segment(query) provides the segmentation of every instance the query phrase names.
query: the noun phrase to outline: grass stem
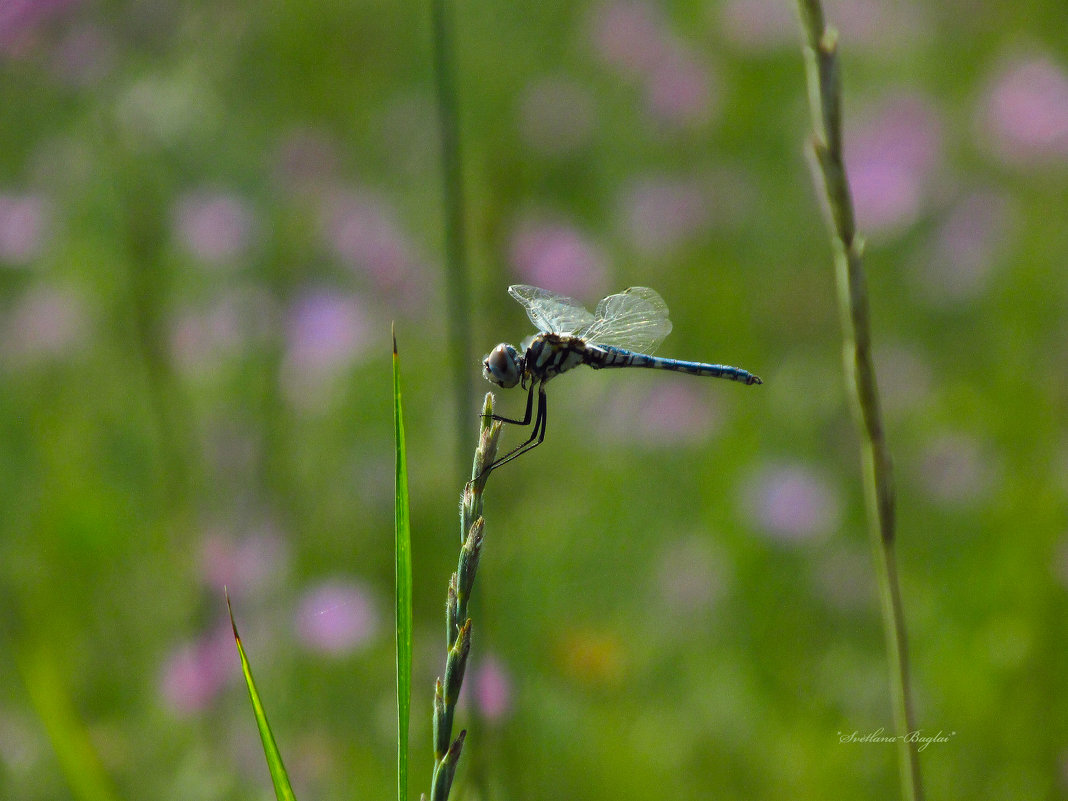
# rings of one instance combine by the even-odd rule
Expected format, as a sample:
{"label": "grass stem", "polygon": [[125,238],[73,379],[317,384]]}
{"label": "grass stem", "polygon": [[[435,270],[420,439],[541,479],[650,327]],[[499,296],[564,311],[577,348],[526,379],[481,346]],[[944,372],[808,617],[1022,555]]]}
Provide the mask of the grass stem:
{"label": "grass stem", "polygon": [[444,221],[445,275],[448,351],[456,394],[457,435],[462,437],[474,402],[469,370],[473,361],[468,324],[470,315],[467,246],[465,231],[466,209],[464,200],[462,158],[457,95],[455,87],[455,67],[452,44],[452,29],[448,0],[431,0],[433,39],[433,64],[442,166]]}
{"label": "grass stem", "polygon": [[[853,204],[843,156],[841,118],[841,91],[836,30],[827,26],[820,0],[798,0],[809,97],[814,130],[810,144],[816,182],[827,202],[843,332],[845,368],[861,433],[864,489],[870,536],[879,584],[890,671],[891,700],[896,734],[905,735],[916,730],[911,698],[906,633],[895,555],[895,504],[891,457],[885,435],[872,356],[869,306],[863,262],[863,240],[857,235]],[[909,801],[920,801],[924,798],[917,747],[907,736],[901,739],[899,756],[903,795]]]}
{"label": "grass stem", "polygon": [[433,710],[434,764],[430,801],[445,801],[448,797],[466,734],[463,730],[456,738],[452,739],[453,721],[471,645],[471,620],[468,616],[468,605],[476,574],[483,541],[484,521],[482,517],[483,493],[490,473],[484,469],[493,462],[496,456],[502,423],[492,420],[493,396],[487,392],[484,402],[479,441],[472,465],[472,479],[465,486],[461,502],[460,538],[461,544],[457,570],[451,576],[448,590],[446,616],[447,628],[446,636],[447,656],[444,677],[436,680]]}

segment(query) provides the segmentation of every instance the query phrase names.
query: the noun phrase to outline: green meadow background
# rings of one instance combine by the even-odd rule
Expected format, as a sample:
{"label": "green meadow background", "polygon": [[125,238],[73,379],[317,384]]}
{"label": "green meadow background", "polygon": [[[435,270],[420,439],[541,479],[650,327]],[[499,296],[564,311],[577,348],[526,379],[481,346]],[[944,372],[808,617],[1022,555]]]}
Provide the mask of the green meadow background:
{"label": "green meadow background", "polygon": [[[457,503],[477,437],[482,354],[533,332],[506,286],[530,282],[590,303],[632,284],[657,288],[675,324],[660,354],[743,366],[765,379],[759,388],[652,371],[577,371],[550,383],[546,443],[491,477],[485,498],[486,539],[473,606],[473,650],[458,725],[470,729],[453,797],[470,799],[897,798],[896,748],[841,740],[890,728],[886,657],[859,482],[858,438],[846,397],[830,246],[803,152],[810,126],[797,28],[788,0],[606,0],[599,2],[460,0],[451,5],[469,248],[462,372],[451,361],[429,5],[410,2],[141,2],[6,0],[0,4],[0,797],[7,799],[267,799],[273,796],[226,620],[223,587],[228,587],[264,700],[299,799],[389,799],[395,792],[390,323],[396,323],[407,414],[415,581],[412,791],[429,788],[431,686],[444,665],[444,597],[458,548]],[[842,36],[847,158],[865,236],[875,351],[897,481],[900,570],[921,734],[944,736],[920,755],[929,798],[1068,798],[1068,23],[1063,2],[837,0],[827,10]],[[521,392],[497,391],[503,413],[522,413]]]}

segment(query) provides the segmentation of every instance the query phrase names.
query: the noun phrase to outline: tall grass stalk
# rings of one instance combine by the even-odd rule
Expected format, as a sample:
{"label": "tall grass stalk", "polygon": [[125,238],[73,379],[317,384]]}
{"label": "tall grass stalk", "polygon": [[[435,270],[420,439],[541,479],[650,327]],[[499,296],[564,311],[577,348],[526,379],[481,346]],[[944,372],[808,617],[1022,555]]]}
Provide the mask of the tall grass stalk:
{"label": "tall grass stalk", "polygon": [[468,327],[470,316],[467,247],[465,229],[466,210],[464,200],[462,159],[457,96],[455,86],[451,20],[448,0],[431,0],[433,39],[433,65],[442,165],[444,225],[446,311],[449,359],[456,393],[456,429],[458,438],[462,436],[468,422],[473,399],[469,368],[473,360]]}
{"label": "tall grass stalk", "polygon": [[398,801],[408,801],[409,769],[408,757],[413,643],[412,570],[410,524],[410,510],[399,362],[395,330],[393,336],[393,374],[395,445],[395,608],[398,739],[397,784]]}
{"label": "tall grass stalk", "polygon": [[[25,684],[30,702],[54,751],[57,763],[69,790],[68,796],[76,801],[119,801],[122,797],[115,788],[98,751],[91,732],[77,707],[65,669],[69,654],[65,653],[66,643],[47,635],[33,637],[26,633],[21,640],[9,639],[6,619],[0,633],[0,647],[13,656],[14,662]],[[6,679],[11,682],[13,677],[8,673]]]}
{"label": "tall grass stalk", "polygon": [[[895,503],[891,458],[886,440],[872,358],[869,307],[862,259],[864,244],[856,229],[854,210],[842,151],[841,92],[836,30],[827,26],[820,0],[796,0],[802,29],[808,91],[814,128],[809,147],[817,189],[822,191],[827,203],[844,340],[844,362],[861,433],[864,488],[871,542],[879,585],[890,670],[891,699],[896,733],[901,736],[916,731],[910,687],[906,633],[895,556]],[[899,752],[903,797],[912,801],[924,799],[918,755],[918,745],[905,736],[900,740]]]}
{"label": "tall grass stalk", "polygon": [[484,524],[482,513],[484,488],[491,472],[484,470],[495,460],[502,423],[492,420],[493,396],[487,392],[484,402],[479,439],[472,466],[472,478],[465,486],[461,500],[460,549],[457,571],[452,574],[448,589],[446,616],[446,637],[447,655],[444,678],[438,678],[435,685],[433,721],[434,763],[430,801],[445,801],[448,797],[466,734],[463,730],[456,738],[452,738],[453,720],[471,645],[471,621],[467,612],[482,547]]}
{"label": "tall grass stalk", "polygon": [[269,724],[263,704],[252,674],[251,667],[237,628],[228,591],[226,591],[226,602],[233,634],[239,657],[243,676],[249,693],[267,764],[278,801],[296,801],[281,754]]}

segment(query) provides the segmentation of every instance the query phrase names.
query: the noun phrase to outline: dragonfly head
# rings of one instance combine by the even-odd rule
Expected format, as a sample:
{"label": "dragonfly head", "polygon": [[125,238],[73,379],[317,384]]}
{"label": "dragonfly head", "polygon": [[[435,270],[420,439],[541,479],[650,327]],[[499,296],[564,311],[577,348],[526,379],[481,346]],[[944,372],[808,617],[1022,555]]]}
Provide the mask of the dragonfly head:
{"label": "dragonfly head", "polygon": [[511,388],[519,384],[523,371],[522,360],[518,352],[512,345],[501,343],[494,348],[483,360],[483,375],[487,380],[504,388]]}

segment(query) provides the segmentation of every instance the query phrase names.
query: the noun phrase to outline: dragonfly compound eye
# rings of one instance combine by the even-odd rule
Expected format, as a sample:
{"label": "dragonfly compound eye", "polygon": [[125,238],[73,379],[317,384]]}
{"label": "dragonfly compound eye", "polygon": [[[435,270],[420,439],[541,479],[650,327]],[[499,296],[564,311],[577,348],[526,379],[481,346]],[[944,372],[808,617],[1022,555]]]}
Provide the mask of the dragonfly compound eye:
{"label": "dragonfly compound eye", "polygon": [[483,362],[483,372],[486,379],[504,388],[512,388],[519,383],[521,376],[518,353],[513,346],[502,343],[495,347],[486,357]]}

